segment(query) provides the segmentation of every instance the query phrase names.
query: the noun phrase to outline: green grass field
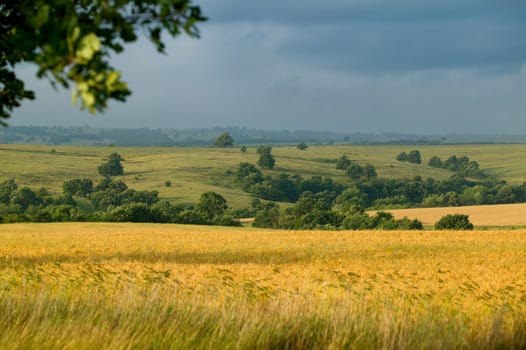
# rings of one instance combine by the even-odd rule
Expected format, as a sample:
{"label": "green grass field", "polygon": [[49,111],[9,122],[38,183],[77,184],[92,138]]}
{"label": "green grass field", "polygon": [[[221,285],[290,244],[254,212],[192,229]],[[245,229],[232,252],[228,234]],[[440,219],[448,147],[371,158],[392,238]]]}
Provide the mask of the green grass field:
{"label": "green grass field", "polygon": [[[240,162],[256,163],[258,158],[254,148],[249,148],[245,155],[236,148],[229,149],[184,147],[177,148],[97,147],[63,146],[0,145],[0,181],[14,177],[19,185],[35,188],[46,187],[57,193],[61,192],[63,181],[75,178],[83,178],[100,179],[96,169],[111,152],[119,152],[126,160],[123,164],[126,172],[123,178],[128,185],[133,188],[159,191],[161,198],[184,203],[195,203],[204,191],[215,191],[223,195],[233,207],[247,206],[250,202],[250,196],[233,183],[232,177],[226,176],[227,171],[235,169]],[[453,174],[445,170],[432,168],[427,166],[396,162],[395,157],[399,152],[420,149],[425,164],[433,154],[446,158],[451,155],[466,155],[480,163],[481,168],[512,183],[521,183],[526,180],[526,168],[525,164],[526,145],[459,145],[437,146],[339,146],[310,146],[307,151],[301,151],[293,147],[273,147],[273,153],[276,159],[276,169],[266,173],[288,172],[306,176],[329,176],[341,182],[347,181],[344,172],[335,169],[334,161],[344,153],[351,159],[363,163],[369,162],[375,166],[380,177],[398,178],[419,175],[425,178],[445,179]],[[168,180],[172,183],[172,187],[165,187],[164,183]]]}
{"label": "green grass field", "polygon": [[524,349],[526,345],[526,231],[416,232],[412,231],[290,231],[174,225],[86,223],[0,225],[0,349]]}

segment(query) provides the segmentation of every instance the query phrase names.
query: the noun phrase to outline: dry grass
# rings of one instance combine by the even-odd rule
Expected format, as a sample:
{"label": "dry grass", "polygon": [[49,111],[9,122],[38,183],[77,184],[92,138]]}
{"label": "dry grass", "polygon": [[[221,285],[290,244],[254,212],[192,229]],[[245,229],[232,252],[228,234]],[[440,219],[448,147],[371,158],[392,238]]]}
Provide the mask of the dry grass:
{"label": "dry grass", "polygon": [[526,226],[526,203],[520,203],[518,204],[484,205],[476,206],[453,207],[435,208],[420,208],[393,210],[387,210],[391,213],[398,219],[406,216],[411,219],[416,218],[420,220],[425,224],[433,224],[439,220],[442,216],[449,214],[463,214],[468,215],[470,220],[474,225],[479,226]]}
{"label": "dry grass", "polygon": [[79,349],[120,349],[137,348],[210,349],[222,348],[245,349],[349,348],[392,349],[428,348],[524,348],[526,344],[526,231],[426,232],[364,232],[272,231],[251,229],[138,224],[32,224],[0,225],[0,348]]}

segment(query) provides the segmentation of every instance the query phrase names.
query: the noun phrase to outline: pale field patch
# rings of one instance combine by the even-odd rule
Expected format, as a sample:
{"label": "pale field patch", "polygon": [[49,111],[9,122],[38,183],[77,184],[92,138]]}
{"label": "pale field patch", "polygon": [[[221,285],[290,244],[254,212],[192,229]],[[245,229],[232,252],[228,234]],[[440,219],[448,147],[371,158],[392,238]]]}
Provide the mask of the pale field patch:
{"label": "pale field patch", "polygon": [[516,204],[482,205],[476,206],[449,207],[437,208],[419,208],[392,210],[386,210],[394,215],[398,219],[405,217],[412,219],[417,218],[425,224],[433,224],[439,220],[442,216],[449,214],[464,214],[469,216],[469,220],[476,226],[526,226],[526,203],[518,203]]}

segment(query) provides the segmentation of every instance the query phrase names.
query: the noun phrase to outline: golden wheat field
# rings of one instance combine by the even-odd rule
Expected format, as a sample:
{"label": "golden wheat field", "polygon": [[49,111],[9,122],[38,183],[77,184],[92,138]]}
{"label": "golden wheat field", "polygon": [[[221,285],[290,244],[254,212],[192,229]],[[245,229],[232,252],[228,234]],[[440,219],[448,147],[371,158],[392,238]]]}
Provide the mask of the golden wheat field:
{"label": "golden wheat field", "polygon": [[394,210],[388,210],[398,219],[405,217],[413,219],[417,218],[425,224],[433,224],[439,220],[442,216],[449,214],[463,214],[468,215],[471,222],[477,226],[526,226],[526,203],[519,203],[515,204],[485,205],[456,207],[432,208],[418,208]]}
{"label": "golden wheat field", "polygon": [[526,230],[469,232],[413,231],[271,231],[254,229],[142,224],[67,223],[63,224],[26,224],[0,225],[0,348],[11,349],[379,349],[509,349],[526,348]]}

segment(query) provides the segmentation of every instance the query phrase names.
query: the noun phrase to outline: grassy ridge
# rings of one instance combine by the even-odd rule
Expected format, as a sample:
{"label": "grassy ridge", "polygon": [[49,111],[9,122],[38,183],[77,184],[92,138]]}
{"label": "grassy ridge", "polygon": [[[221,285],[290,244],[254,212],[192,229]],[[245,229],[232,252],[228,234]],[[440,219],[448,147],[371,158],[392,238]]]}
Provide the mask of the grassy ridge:
{"label": "grassy ridge", "polygon": [[526,231],[432,232],[299,232],[140,224],[22,224],[0,225],[0,348],[79,349],[124,348],[203,349],[220,348],[243,349],[291,348],[334,349],[349,348],[364,349],[463,348],[492,349],[520,349],[526,347],[526,266],[523,260],[526,253]]}
{"label": "grassy ridge", "polygon": [[[235,207],[247,206],[250,202],[250,196],[233,183],[231,177],[224,175],[230,170],[234,170],[240,162],[256,163],[258,158],[254,148],[249,148],[246,154],[241,153],[239,149],[195,148],[84,147],[62,146],[0,145],[0,181],[14,177],[19,184],[34,187],[46,187],[57,193],[61,191],[62,183],[67,179],[86,177],[94,179],[99,178],[96,168],[110,152],[118,152],[126,159],[124,180],[133,188],[159,191],[162,198],[185,203],[196,203],[200,194],[206,191],[215,191],[222,194]],[[513,183],[520,183],[526,180],[526,169],[523,158],[526,151],[526,145],[450,145],[446,146],[310,146],[307,151],[300,151],[293,147],[274,147],[273,152],[276,158],[276,169],[265,173],[274,174],[283,171],[308,176],[329,176],[341,182],[348,181],[344,173],[335,169],[334,161],[343,154],[361,163],[371,163],[377,168],[379,177],[398,178],[420,175],[424,178],[447,179],[452,173],[445,170],[433,168],[427,166],[396,162],[395,157],[399,152],[417,148],[422,152],[424,164],[433,154],[445,158],[451,155],[466,155],[480,163],[481,169],[487,169],[491,175],[499,176]],[[170,188],[163,185],[167,179],[173,184]]]}

